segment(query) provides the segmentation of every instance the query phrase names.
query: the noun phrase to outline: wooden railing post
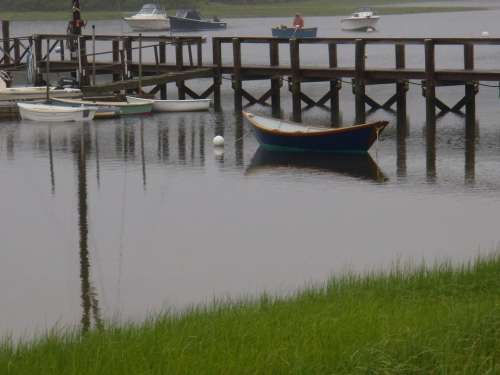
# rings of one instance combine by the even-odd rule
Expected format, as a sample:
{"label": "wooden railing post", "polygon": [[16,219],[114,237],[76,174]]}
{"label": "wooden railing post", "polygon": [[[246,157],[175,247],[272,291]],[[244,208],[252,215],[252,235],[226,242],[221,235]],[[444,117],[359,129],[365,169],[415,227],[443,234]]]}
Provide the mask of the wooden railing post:
{"label": "wooden railing post", "polygon": [[[338,78],[334,80],[330,80],[330,105],[331,121],[331,125],[338,125],[340,116],[339,95],[339,91],[341,87],[341,82]],[[329,67],[332,68],[337,68],[338,64],[337,51],[337,45],[334,43],[328,43]]]}
{"label": "wooden railing post", "polygon": [[355,44],[355,78],[354,87],[355,101],[356,123],[359,124],[364,123],[366,119],[365,102],[365,59],[366,45],[364,40],[360,39],[356,39]]}
{"label": "wooden railing post", "polygon": [[435,47],[433,39],[424,39],[425,61],[425,87],[426,109],[426,121],[427,127],[434,127],[436,118],[435,103]]}
{"label": "wooden railing post", "polygon": [[[280,98],[281,78],[278,76],[273,76],[271,79],[271,95],[272,115],[278,118],[280,117],[281,103]],[[275,40],[270,41],[270,66],[279,66],[279,43]]]}
{"label": "wooden railing post", "polygon": [[[164,40],[160,40],[159,45],[159,63],[161,64],[165,64],[166,62],[166,44]],[[160,85],[160,97],[163,101],[167,99],[167,85],[166,83]]]}
{"label": "wooden railing post", "polygon": [[[183,42],[180,38],[176,38],[175,44],[176,56],[176,66],[178,71],[182,71],[183,69]],[[184,80],[177,80],[176,84],[178,88],[178,99],[184,100],[185,98]]]}
{"label": "wooden railing post", "polygon": [[289,42],[290,47],[291,75],[292,82],[291,83],[292,99],[293,121],[298,122],[302,122],[301,105],[301,101],[300,64],[300,46],[299,42],[296,38],[292,38]]}
{"label": "wooden railing post", "polygon": [[221,72],[222,64],[222,60],[221,41],[217,38],[213,38],[213,54],[214,76],[213,80],[214,90],[214,108],[217,112],[221,110],[221,90],[222,76]]}
{"label": "wooden railing post", "polygon": [[236,112],[240,112],[242,109],[242,91],[241,68],[241,44],[239,38],[232,38],[233,60],[233,67],[234,67],[232,80],[232,84],[234,92],[234,106]]}

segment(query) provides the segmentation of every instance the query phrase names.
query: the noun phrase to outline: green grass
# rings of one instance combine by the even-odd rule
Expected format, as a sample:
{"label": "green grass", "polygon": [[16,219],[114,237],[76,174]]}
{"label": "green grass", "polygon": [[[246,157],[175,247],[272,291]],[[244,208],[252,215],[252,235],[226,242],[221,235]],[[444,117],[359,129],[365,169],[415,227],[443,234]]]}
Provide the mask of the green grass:
{"label": "green grass", "polygon": [[356,373],[417,374],[491,374],[500,372],[500,256],[492,256],[458,267],[445,263],[431,267],[397,268],[387,274],[377,273],[361,276],[351,274],[332,279],[323,286],[311,287],[291,296],[280,298],[263,295],[261,299],[219,302],[207,307],[197,307],[180,314],[164,314],[140,324],[109,325],[102,331],[94,330],[82,335],[78,330],[61,329],[36,340],[15,345],[7,339],[0,346],[0,374],[86,374],[149,374],[351,374]]}
{"label": "green grass", "polygon": [[[290,3],[244,4],[200,3],[198,8],[205,17],[212,17],[216,15],[221,18],[242,17],[290,17],[298,12],[306,16],[329,16],[349,14],[363,3],[357,0],[349,2],[344,0],[340,1],[320,0],[302,0]],[[466,11],[486,9],[485,7],[441,6],[414,6],[410,7],[392,6],[393,0],[379,0],[374,3],[382,6],[373,8],[379,13],[384,14],[423,13],[457,11]],[[67,20],[71,19],[71,11],[54,11],[46,12],[36,11],[14,12],[2,12],[2,19],[34,21],[41,20],[47,21],[56,20]],[[83,10],[83,17],[90,21],[110,19],[117,19],[135,13],[133,12],[103,11],[87,11]],[[169,9],[169,14],[174,14],[176,9]]]}

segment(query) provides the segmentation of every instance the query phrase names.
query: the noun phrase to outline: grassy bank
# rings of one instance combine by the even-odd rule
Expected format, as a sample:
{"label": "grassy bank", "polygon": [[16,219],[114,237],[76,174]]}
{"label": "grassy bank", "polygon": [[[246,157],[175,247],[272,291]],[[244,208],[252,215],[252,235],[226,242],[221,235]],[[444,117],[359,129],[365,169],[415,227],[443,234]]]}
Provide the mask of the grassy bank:
{"label": "grassy bank", "polygon": [[[233,4],[211,3],[201,3],[199,7],[201,14],[207,17],[217,16],[221,18],[254,17],[290,17],[299,12],[306,16],[328,16],[345,15],[349,14],[357,7],[355,4],[343,3],[321,0],[307,0],[289,3],[251,4]],[[426,6],[407,6],[403,7],[393,6],[373,7],[380,14],[400,14],[479,10],[486,9],[482,7]],[[11,20],[40,21],[69,20],[72,12],[68,11],[59,11],[43,12],[37,11],[15,12],[2,12],[1,18]],[[103,11],[84,11],[83,15],[85,19],[93,21],[97,20],[116,19],[133,14],[133,12]],[[175,9],[168,9],[169,14],[175,14]]]}
{"label": "grassy bank", "polygon": [[374,274],[362,277],[350,275],[331,280],[323,287],[311,288],[289,297],[280,299],[264,296],[258,301],[227,302],[194,309],[178,316],[168,314],[148,321],[140,325],[110,326],[101,331],[93,331],[81,336],[77,331],[62,332],[14,347],[8,342],[0,343],[0,373],[5,374],[244,374],[411,373],[497,373],[500,369],[500,256],[494,256],[457,268],[444,264],[435,267],[406,270],[398,269],[386,274]]}

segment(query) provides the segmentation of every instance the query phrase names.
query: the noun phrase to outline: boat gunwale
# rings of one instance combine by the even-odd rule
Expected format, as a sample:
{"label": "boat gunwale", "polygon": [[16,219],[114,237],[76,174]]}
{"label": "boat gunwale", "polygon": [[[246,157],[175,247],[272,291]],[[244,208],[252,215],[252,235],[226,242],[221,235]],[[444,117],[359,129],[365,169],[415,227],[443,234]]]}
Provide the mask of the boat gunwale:
{"label": "boat gunwale", "polygon": [[165,99],[167,100],[161,99],[153,99],[143,98],[132,96],[127,96],[127,98],[131,97],[130,98],[135,100],[144,101],[151,101],[154,103],[158,102],[161,103],[193,103],[208,102],[212,102],[212,99],[208,98],[194,99]]}
{"label": "boat gunwale", "polygon": [[[256,116],[251,113],[243,111],[242,113],[245,118],[255,127],[261,131],[273,134],[282,136],[297,137],[305,137],[325,135],[330,135],[347,132],[347,131],[358,130],[369,128],[379,131],[383,130],[389,123],[388,121],[379,121],[357,125],[353,125],[349,127],[336,128],[328,129],[323,130],[319,128],[314,128],[319,130],[307,133],[302,131],[288,132],[283,132],[279,130],[275,129],[270,129],[263,126],[253,119]],[[301,124],[298,123],[294,123],[284,120],[280,120],[280,122],[284,122],[290,125],[296,126]]]}

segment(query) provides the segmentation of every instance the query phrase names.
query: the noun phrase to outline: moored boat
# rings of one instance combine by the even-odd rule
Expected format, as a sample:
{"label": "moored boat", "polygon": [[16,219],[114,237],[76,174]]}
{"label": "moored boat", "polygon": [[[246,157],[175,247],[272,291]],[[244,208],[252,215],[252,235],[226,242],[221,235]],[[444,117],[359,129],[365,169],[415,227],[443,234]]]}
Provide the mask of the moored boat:
{"label": "moored boat", "polygon": [[146,99],[137,97],[133,97],[127,96],[127,101],[131,103],[135,102],[140,103],[147,101],[153,100],[153,112],[179,112],[200,111],[204,111],[208,110],[212,99],[195,99],[173,100]]}
{"label": "moored boat", "polygon": [[387,125],[388,121],[382,121],[340,128],[324,128],[304,125],[259,115],[255,115],[247,112],[243,112],[243,116],[251,125],[257,139],[262,146],[272,150],[304,151],[323,152],[367,152],[382,131]]}
{"label": "moored boat", "polygon": [[285,27],[279,26],[281,27],[276,27],[272,28],[272,37],[285,38],[315,38],[317,34],[317,27],[311,28],[301,28]]}
{"label": "moored boat", "polygon": [[[34,100],[39,100],[46,99],[47,93],[47,86],[22,86],[20,87],[16,87],[4,88],[0,89],[0,101],[11,101]],[[66,98],[79,98],[83,95],[80,89],[72,88],[63,88],[49,87],[49,95],[50,97],[54,96]]]}
{"label": "moored boat", "polygon": [[219,21],[218,19],[211,20],[207,19],[202,19],[198,11],[191,9],[187,10],[178,10],[175,16],[168,16],[170,23],[170,30],[174,32],[183,31],[190,31],[213,30],[221,30],[227,28],[227,23]]}
{"label": "moored boat", "polygon": [[70,107],[47,104],[17,103],[20,115],[22,119],[35,121],[48,122],[60,122],[83,121],[88,121],[93,119],[97,109],[92,107]]}
{"label": "moored boat", "polygon": [[97,101],[91,100],[73,99],[69,99],[53,98],[54,101],[59,103],[80,106],[84,105],[91,106],[110,108],[118,108],[120,115],[126,115],[147,114],[151,113],[153,105],[153,101],[145,99],[142,103],[134,103],[126,101]]}
{"label": "moored boat", "polygon": [[169,30],[169,21],[166,12],[159,7],[155,4],[145,4],[138,13],[130,17],[125,17],[124,19],[133,31],[152,31]]}
{"label": "moored boat", "polygon": [[341,26],[343,30],[364,30],[375,29],[375,26],[378,21],[380,17],[374,14],[372,10],[368,8],[362,8],[357,11],[353,13],[350,17],[343,18],[341,21]]}

